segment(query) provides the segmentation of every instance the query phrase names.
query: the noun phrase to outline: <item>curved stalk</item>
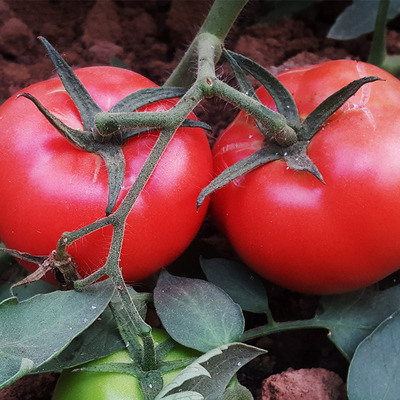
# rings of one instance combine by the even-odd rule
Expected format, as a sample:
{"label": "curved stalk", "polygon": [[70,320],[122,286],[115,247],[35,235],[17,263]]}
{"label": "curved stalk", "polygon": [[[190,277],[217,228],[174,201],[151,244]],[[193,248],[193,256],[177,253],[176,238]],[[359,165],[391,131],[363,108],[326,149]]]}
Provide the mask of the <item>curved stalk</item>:
{"label": "curved stalk", "polygon": [[286,331],[306,329],[328,329],[324,323],[320,321],[312,319],[307,320],[303,320],[282,322],[274,322],[255,328],[251,329],[247,331],[243,334],[241,339],[243,342],[262,337],[272,334]]}

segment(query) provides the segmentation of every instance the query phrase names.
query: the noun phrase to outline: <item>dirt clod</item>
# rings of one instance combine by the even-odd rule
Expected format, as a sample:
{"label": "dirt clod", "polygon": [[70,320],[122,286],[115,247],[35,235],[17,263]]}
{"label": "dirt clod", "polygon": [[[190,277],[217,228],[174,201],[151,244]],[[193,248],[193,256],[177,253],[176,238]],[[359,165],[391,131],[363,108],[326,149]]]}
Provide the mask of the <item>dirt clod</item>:
{"label": "dirt clod", "polygon": [[296,370],[290,369],[280,374],[272,375],[263,382],[262,396],[262,400],[346,400],[347,398],[345,390],[345,386],[341,378],[336,374],[330,371],[320,368],[313,368],[311,369],[302,369]]}

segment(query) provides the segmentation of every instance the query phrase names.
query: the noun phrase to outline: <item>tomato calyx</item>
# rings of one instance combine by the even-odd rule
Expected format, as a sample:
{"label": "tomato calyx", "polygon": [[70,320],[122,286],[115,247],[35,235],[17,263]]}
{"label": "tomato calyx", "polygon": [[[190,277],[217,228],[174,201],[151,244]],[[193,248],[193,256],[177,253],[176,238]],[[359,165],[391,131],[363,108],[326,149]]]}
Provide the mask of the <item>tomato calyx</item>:
{"label": "tomato calyx", "polygon": [[200,207],[207,196],[231,182],[235,179],[261,166],[271,162],[281,160],[285,161],[288,168],[298,171],[307,171],[316,177],[320,182],[324,183],[323,177],[316,166],[307,154],[308,145],[326,122],[339,108],[365,84],[374,82],[382,79],[375,76],[364,77],[351,82],[327,98],[309,114],[305,120],[301,121],[297,107],[291,94],[271,73],[253,61],[241,55],[225,50],[224,54],[231,66],[242,92],[258,100],[257,94],[247,78],[245,71],[258,80],[270,94],[275,103],[277,110],[287,121],[287,125],[295,131],[297,136],[297,142],[285,147],[273,141],[261,125],[255,120],[258,128],[264,137],[264,147],[222,171],[209,185],[202,190],[197,200],[197,207]]}
{"label": "tomato calyx", "polygon": [[[82,120],[83,130],[73,129],[65,124],[42,105],[38,99],[28,93],[22,93],[17,97],[24,97],[33,102],[38,109],[55,128],[73,145],[87,152],[96,153],[101,156],[107,167],[109,192],[105,215],[110,215],[114,209],[121,190],[125,174],[125,160],[122,148],[126,141],[140,134],[162,128],[162,126],[141,126],[131,129],[120,129],[117,122],[116,126],[107,127],[100,131],[96,126],[96,116],[104,113],[93,99],[67,63],[45,38],[39,37],[47,52],[65,89],[70,96],[77,108]],[[113,114],[134,112],[147,105],[162,100],[182,97],[188,89],[173,87],[166,88],[160,87],[150,87],[130,94],[121,100],[106,112]],[[200,121],[186,119],[181,126],[186,127],[198,127],[208,130],[212,130],[208,125]]]}
{"label": "tomato calyx", "polygon": [[25,278],[17,282],[11,286],[11,291],[15,287],[35,282],[43,278],[48,272],[52,271],[63,289],[73,289],[74,282],[80,278],[80,277],[77,271],[77,266],[73,258],[68,253],[64,252],[61,258],[54,249],[48,256],[36,256],[26,253],[11,249],[3,248],[0,250],[18,259],[38,264],[37,270],[30,274]]}
{"label": "tomato calyx", "polygon": [[[132,363],[122,363],[110,363],[92,366],[83,366],[79,368],[75,368],[72,372],[100,372],[121,373],[139,377],[143,376],[143,371],[134,364]],[[187,358],[179,360],[169,361],[161,361],[157,367],[161,373],[167,373],[175,370],[182,369],[191,364],[191,363],[197,359],[193,357],[194,358]],[[158,348],[161,345],[157,345]]]}

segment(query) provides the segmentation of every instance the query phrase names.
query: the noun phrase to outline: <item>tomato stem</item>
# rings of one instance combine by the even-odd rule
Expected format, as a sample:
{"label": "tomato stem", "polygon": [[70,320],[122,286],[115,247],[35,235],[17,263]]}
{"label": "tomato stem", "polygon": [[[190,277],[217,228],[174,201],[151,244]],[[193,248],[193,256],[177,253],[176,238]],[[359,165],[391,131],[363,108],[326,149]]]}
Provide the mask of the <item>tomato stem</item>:
{"label": "tomato stem", "polygon": [[[285,118],[269,110],[258,102],[218,80],[215,73],[215,64],[221,53],[222,43],[234,20],[248,0],[216,0],[207,19],[184,59],[166,85],[175,85],[178,79],[180,85],[193,82],[193,77],[186,73],[186,78],[178,77],[183,68],[191,72],[189,67],[182,67],[193,59],[193,54],[197,54],[198,71],[196,80],[173,108],[165,112],[99,113],[95,116],[95,125],[100,134],[106,136],[122,129],[137,127],[161,130],[157,140],[133,184],[119,206],[109,215],[77,231],[64,233],[58,243],[57,250],[60,254],[75,241],[90,233],[109,225],[113,227],[112,240],[105,265],[92,275],[75,283],[76,290],[94,282],[104,275],[108,275],[116,288],[116,295],[110,304],[122,336],[132,357],[137,359],[138,348],[141,354],[140,370],[145,371],[156,370],[156,356],[154,342],[151,335],[151,327],[143,320],[135,306],[124,280],[119,264],[126,220],[131,210],[155,169],[166,148],[177,130],[197,104],[205,97],[212,95],[220,97],[255,115],[277,141],[283,136],[282,142],[286,142],[285,136],[291,137],[292,132],[288,130]],[[221,15],[227,16],[221,26]],[[138,335],[141,339],[142,345],[138,347]]]}
{"label": "tomato stem", "polygon": [[309,319],[305,320],[301,320],[280,322],[274,321],[265,325],[254,328],[247,331],[243,333],[241,340],[244,342],[276,333],[293,330],[310,329],[327,329],[326,323],[319,321],[315,319]]}
{"label": "tomato stem", "polygon": [[212,35],[217,45],[218,50],[212,60],[213,64],[217,62],[221,54],[221,48],[223,43],[233,24],[245,5],[247,4],[248,0],[215,0],[207,16],[196,37],[183,57],[178,65],[163,86],[182,86],[187,87],[191,85],[195,82],[196,78],[194,67],[197,57],[199,36],[206,34]]}
{"label": "tomato stem", "polygon": [[250,114],[258,121],[259,121],[273,139],[280,145],[285,147],[291,145],[297,141],[297,137],[296,133],[287,123],[286,119],[280,114],[264,106],[257,100],[238,91],[220,80],[215,80],[213,86],[213,94],[238,107]]}
{"label": "tomato stem", "polygon": [[390,0],[380,0],[373,36],[373,39],[368,59],[369,63],[376,65],[395,75],[399,73],[400,69],[400,56],[390,56],[387,54],[386,37],[386,32],[387,18],[390,2]]}
{"label": "tomato stem", "polygon": [[386,42],[385,38],[387,18],[390,0],[380,0],[376,21],[370,53],[368,58],[368,62],[378,66],[382,66],[386,57]]}
{"label": "tomato stem", "polygon": [[159,112],[109,113],[103,112],[96,115],[95,124],[98,131],[103,135],[107,136],[119,130],[146,127],[150,129],[175,129],[183,123],[189,114],[199,102],[205,98],[216,96],[234,105],[252,115],[266,129],[269,139],[274,140],[281,146],[286,147],[291,145],[297,141],[297,136],[295,130],[289,126],[284,116],[266,107],[255,99],[235,89],[216,78],[214,59],[220,51],[220,43],[216,37],[207,33],[202,33],[197,37],[198,53],[198,76],[195,82],[174,107],[167,111]]}

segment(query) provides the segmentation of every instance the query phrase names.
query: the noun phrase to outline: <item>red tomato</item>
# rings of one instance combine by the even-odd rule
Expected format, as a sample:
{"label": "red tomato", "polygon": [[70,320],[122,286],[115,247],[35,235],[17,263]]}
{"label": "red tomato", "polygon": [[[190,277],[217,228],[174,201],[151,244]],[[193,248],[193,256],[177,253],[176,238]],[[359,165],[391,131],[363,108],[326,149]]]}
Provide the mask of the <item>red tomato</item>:
{"label": "red tomato", "polygon": [[[0,131],[2,146],[0,158],[0,237],[7,247],[37,255],[47,255],[53,250],[63,232],[76,230],[104,217],[108,196],[108,173],[100,155],[88,153],[70,144],[43,116],[29,100],[14,95],[0,107]],[[196,212],[196,199],[201,189],[209,182],[212,175],[212,160],[210,148],[204,130],[197,128],[180,128],[167,148],[153,175],[128,216],[122,250],[120,266],[127,281],[139,281],[171,262],[187,247],[199,229],[206,212],[207,205]],[[107,110],[127,95],[140,89],[157,86],[152,82],[139,74],[124,69],[109,67],[92,67],[75,70],[77,75],[93,98],[103,110]],[[57,77],[28,87],[24,91],[34,96],[51,112],[69,126],[78,129],[84,129],[78,111]],[[112,227],[108,226],[87,236],[76,242],[67,249],[78,264],[80,275],[86,276],[100,267],[105,263],[111,241]],[[128,140],[123,147],[126,163],[125,178],[117,206],[133,183],[156,140],[159,132],[151,132]],[[161,102],[146,108],[150,111],[169,109],[175,104],[174,100]]]}
{"label": "red tomato", "polygon": [[[326,183],[322,184],[310,173],[289,169],[284,161],[272,162],[246,174],[214,193],[212,200],[212,212],[219,225],[245,263],[264,277],[286,288],[305,293],[328,294],[350,291],[372,284],[398,269],[400,264],[400,84],[398,80],[381,69],[365,63],[348,60],[339,60],[314,66],[292,69],[277,76],[294,97],[302,120],[326,98],[350,82],[365,76],[378,76],[386,80],[366,84],[328,120],[308,145],[307,153],[321,173]],[[263,147],[263,138],[250,117],[241,112],[231,125],[219,137],[213,149],[214,169],[216,174]],[[263,103],[274,109],[272,100],[263,87],[257,92]]]}

